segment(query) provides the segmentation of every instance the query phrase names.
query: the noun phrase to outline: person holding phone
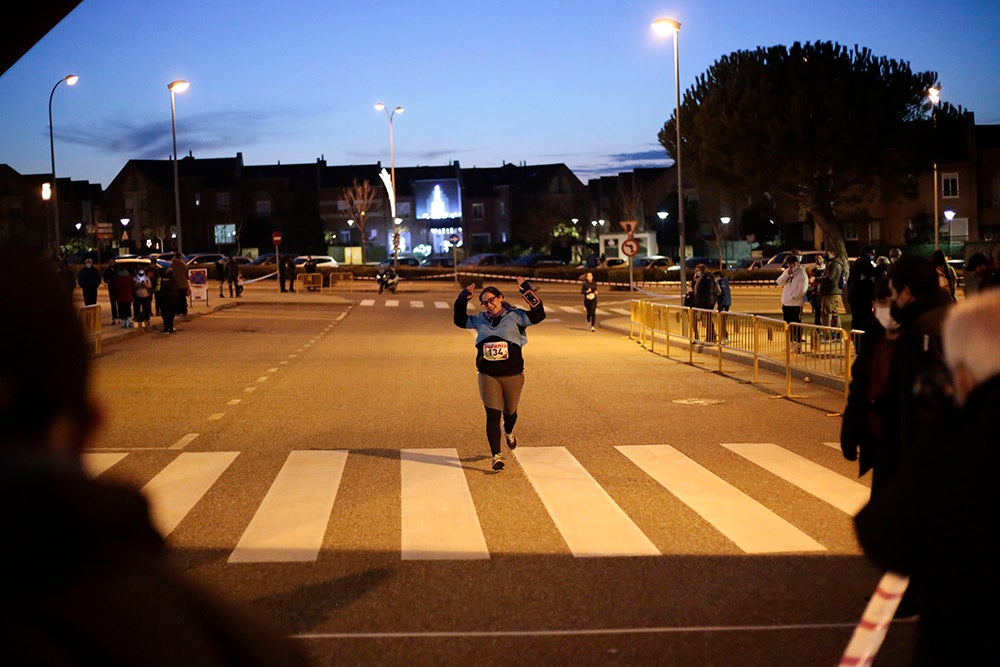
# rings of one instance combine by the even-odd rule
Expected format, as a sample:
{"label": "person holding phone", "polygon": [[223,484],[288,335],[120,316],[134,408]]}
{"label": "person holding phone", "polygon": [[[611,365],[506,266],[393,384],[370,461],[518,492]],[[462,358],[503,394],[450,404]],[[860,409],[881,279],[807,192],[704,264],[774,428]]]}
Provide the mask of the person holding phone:
{"label": "person holding phone", "polygon": [[475,290],[475,283],[467,285],[459,294],[454,304],[454,324],[461,329],[475,329],[477,333],[475,343],[477,350],[476,362],[479,392],[486,412],[486,434],[492,456],[492,468],[496,471],[502,470],[504,465],[501,449],[501,416],[504,436],[508,448],[512,450],[518,445],[514,432],[518,405],[524,382],[522,347],[527,344],[526,328],[545,319],[544,305],[523,277],[517,277],[519,290],[531,309],[526,310],[512,306],[506,302],[500,290],[493,286],[485,286],[478,296],[483,312],[472,315],[467,313],[467,305]]}

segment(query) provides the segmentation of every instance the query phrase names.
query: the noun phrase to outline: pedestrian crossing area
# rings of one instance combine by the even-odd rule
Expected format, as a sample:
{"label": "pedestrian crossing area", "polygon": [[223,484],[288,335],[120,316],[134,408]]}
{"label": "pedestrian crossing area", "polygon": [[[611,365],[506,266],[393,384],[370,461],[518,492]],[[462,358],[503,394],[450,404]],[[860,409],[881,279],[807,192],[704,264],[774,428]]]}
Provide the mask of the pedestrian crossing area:
{"label": "pedestrian crossing area", "polygon": [[[359,300],[358,306],[366,308],[372,308],[376,307],[396,309],[404,308],[434,310],[451,310],[454,304],[441,300],[426,301],[419,299],[390,298],[377,300],[372,298]],[[583,306],[574,306],[546,304],[547,312],[560,312],[581,315],[585,315],[585,310]],[[606,308],[596,308],[596,314],[602,316],[631,316],[629,308],[618,307]]]}
{"label": "pedestrian crossing area", "polygon": [[[524,475],[534,496],[504,499],[513,509],[525,503],[539,503],[562,538],[567,554],[577,558],[655,557],[667,552],[660,529],[632,516],[567,447],[522,447],[508,455],[510,464],[501,476]],[[624,466],[631,466],[660,493],[659,503],[679,501],[745,554],[820,553],[831,551],[809,527],[794,525],[795,508],[758,499],[669,444],[615,446]],[[482,506],[496,499],[477,498],[469,475],[488,470],[462,460],[454,448],[403,449],[388,465],[399,466],[398,511],[399,557],[404,561],[490,559],[492,549],[480,520]],[[316,562],[319,557],[333,516],[342,511],[337,502],[353,452],[346,450],[293,450],[288,454],[264,494],[228,556],[228,563]],[[229,472],[242,453],[226,452],[180,452],[140,487],[150,504],[154,526],[168,538],[190,514],[224,511],[205,500],[207,493]],[[870,488],[821,464],[772,443],[720,443],[720,452],[734,453],[742,464],[766,473],[812,497],[819,505],[834,509],[848,526],[851,517],[867,502]],[[143,453],[89,452],[84,455],[85,469],[94,477],[112,473],[114,466]]]}

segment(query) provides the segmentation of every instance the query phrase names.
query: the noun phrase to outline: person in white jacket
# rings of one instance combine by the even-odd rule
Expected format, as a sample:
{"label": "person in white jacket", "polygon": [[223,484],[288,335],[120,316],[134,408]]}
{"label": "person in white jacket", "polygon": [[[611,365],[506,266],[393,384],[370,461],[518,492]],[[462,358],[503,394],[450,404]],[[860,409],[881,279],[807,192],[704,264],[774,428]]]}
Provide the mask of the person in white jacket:
{"label": "person in white jacket", "polygon": [[801,328],[791,324],[801,324],[801,315],[804,303],[804,299],[809,287],[809,280],[807,272],[801,265],[800,259],[797,255],[793,254],[788,257],[783,271],[775,282],[783,288],[781,298],[783,320],[790,325],[791,330],[792,352],[799,352],[802,334]]}

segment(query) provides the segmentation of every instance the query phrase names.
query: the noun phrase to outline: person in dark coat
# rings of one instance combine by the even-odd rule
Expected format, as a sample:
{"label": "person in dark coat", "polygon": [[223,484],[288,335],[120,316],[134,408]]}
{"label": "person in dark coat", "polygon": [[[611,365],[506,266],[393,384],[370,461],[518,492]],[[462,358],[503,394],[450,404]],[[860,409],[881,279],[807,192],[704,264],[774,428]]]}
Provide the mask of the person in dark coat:
{"label": "person in dark coat", "polygon": [[[721,291],[715,277],[704,263],[699,263],[694,270],[691,283],[692,303],[694,308],[714,311]],[[714,320],[714,314],[694,312],[693,338],[698,341],[698,321],[704,322],[706,329],[706,341],[711,342],[715,340]]]}
{"label": "person in dark coat", "polygon": [[279,258],[279,270],[280,292],[295,292],[295,281],[296,269],[293,257],[281,255]]}
{"label": "person in dark coat", "polygon": [[996,407],[1000,402],[1000,348],[996,344],[996,333],[1000,328],[1000,289],[980,293],[949,310],[943,325],[942,344],[958,410],[947,434],[937,440],[937,447],[924,449],[909,460],[887,489],[872,500],[855,518],[856,533],[867,556],[878,566],[922,582],[914,664],[921,665],[973,665],[993,663],[1000,652],[1000,635],[996,630],[999,618],[992,605],[1000,592],[1000,570],[996,567],[994,527],[1000,504],[996,473],[1000,465],[1000,449],[996,445]]}
{"label": "person in dark coat", "polygon": [[899,325],[891,316],[892,295],[887,278],[883,278],[875,287],[873,306],[879,327],[867,332],[861,339],[859,351],[852,367],[847,404],[842,415],[840,439],[843,455],[848,461],[859,461],[859,477],[872,470],[871,496],[875,496],[885,488],[899,468],[900,440],[899,388],[897,384],[900,375],[899,358],[894,354],[900,334]]}
{"label": "person in dark coat", "polygon": [[96,305],[99,289],[102,282],[102,277],[98,269],[93,266],[93,260],[86,258],[84,266],[77,274],[76,280],[82,291],[85,306]]}
{"label": "person in dark coat", "polygon": [[231,298],[241,296],[241,289],[238,289],[239,272],[239,265],[231,255],[225,265],[226,281],[228,285],[229,295]]}
{"label": "person in dark coat", "polygon": [[0,248],[0,283],[19,285],[18,289],[0,291],[0,309],[19,324],[0,329],[0,346],[18,353],[0,355],[0,511],[5,546],[0,552],[0,566],[8,575],[0,605],[0,643],[6,665],[303,665],[307,662],[300,648],[241,604],[235,604],[174,569],[167,559],[164,541],[152,524],[148,503],[138,491],[123,484],[91,479],[84,470],[82,453],[100,427],[102,411],[91,392],[87,345],[72,303],[54,271],[26,251]]}
{"label": "person in dark coat", "polygon": [[876,273],[875,252],[873,246],[864,246],[858,258],[852,264],[848,273],[847,288],[847,304],[852,317],[852,329],[868,332],[878,327],[874,319],[871,308]]}
{"label": "person in dark coat", "polygon": [[119,320],[117,302],[115,290],[115,279],[117,275],[116,259],[112,257],[102,273],[102,277],[107,287],[110,305],[110,309],[112,320],[112,325],[117,324]]}

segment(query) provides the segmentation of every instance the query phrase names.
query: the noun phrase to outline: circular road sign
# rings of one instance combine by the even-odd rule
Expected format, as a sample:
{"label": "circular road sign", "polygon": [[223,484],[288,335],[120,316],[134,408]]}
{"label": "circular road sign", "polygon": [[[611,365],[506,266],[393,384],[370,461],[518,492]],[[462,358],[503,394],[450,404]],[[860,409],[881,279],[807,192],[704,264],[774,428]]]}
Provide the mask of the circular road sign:
{"label": "circular road sign", "polygon": [[279,231],[273,231],[271,237],[272,242],[275,246],[282,244],[282,233]]}
{"label": "circular road sign", "polygon": [[639,251],[639,243],[635,239],[629,238],[622,242],[620,249],[627,257],[634,257]]}

